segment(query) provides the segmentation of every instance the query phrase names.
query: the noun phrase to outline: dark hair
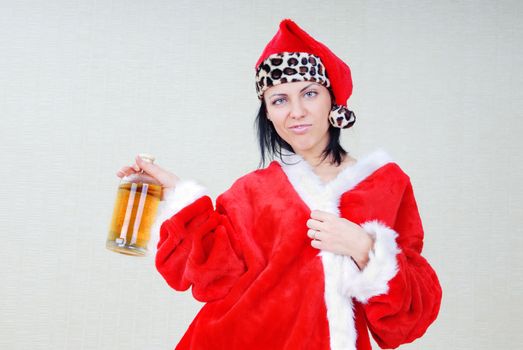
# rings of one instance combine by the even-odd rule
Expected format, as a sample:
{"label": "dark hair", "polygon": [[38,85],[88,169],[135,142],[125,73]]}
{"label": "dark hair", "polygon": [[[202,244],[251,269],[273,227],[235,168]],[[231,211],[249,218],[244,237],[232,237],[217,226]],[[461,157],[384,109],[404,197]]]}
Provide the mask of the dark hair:
{"label": "dark hair", "polygon": [[[258,167],[264,167],[267,161],[276,156],[283,160],[282,157],[282,149],[295,153],[290,144],[289,144],[278,135],[272,122],[268,120],[266,105],[263,98],[256,117],[255,124],[260,150],[261,159]],[[325,160],[329,155],[332,159],[332,164],[341,165],[342,159],[347,153],[340,144],[340,133],[341,129],[329,125],[329,141],[326,147],[322,153],[322,160]],[[331,99],[334,100],[332,92],[328,89],[331,94]]]}

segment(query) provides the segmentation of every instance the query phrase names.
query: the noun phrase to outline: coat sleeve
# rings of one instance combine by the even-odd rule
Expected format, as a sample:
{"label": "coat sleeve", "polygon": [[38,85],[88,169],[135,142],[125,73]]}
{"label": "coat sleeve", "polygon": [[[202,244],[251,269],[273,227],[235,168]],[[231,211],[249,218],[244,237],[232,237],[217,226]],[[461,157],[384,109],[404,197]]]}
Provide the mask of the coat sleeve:
{"label": "coat sleeve", "polygon": [[[177,186],[173,192],[167,194],[163,208],[163,213],[158,214],[159,236],[155,261],[157,269],[169,285],[176,290],[184,291],[191,287],[194,296],[198,301],[207,302],[222,298],[227,294],[237,280],[246,271],[236,231],[231,221],[229,210],[234,211],[235,209],[227,194],[222,195],[217,198],[215,209],[209,196],[193,182],[183,182]],[[164,221],[165,215],[172,215]]]}
{"label": "coat sleeve", "polygon": [[350,293],[357,301],[363,304],[369,328],[372,335],[381,348],[395,348],[402,344],[411,342],[424,334],[428,327],[436,318],[440,307],[442,292],[436,273],[422,255],[423,239],[424,234],[421,221],[410,180],[408,180],[393,223],[389,225],[382,221],[378,220],[367,221],[361,225],[374,239],[374,246],[369,255],[369,262],[363,270],[357,272]]}

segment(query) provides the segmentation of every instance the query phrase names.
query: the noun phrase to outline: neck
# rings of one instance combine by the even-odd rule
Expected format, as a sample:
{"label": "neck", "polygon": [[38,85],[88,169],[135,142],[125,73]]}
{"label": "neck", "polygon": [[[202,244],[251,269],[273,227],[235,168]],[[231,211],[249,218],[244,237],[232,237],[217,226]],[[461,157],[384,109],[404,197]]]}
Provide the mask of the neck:
{"label": "neck", "polygon": [[[316,154],[297,153],[300,157],[304,159],[313,169],[317,169],[325,167],[329,167],[332,166],[333,161],[333,157],[329,155],[324,160],[322,153]],[[346,158],[342,156],[342,162]]]}
{"label": "neck", "polygon": [[326,157],[328,158],[323,159],[323,150],[326,150],[328,140],[322,143],[324,144],[319,144],[315,145],[312,149],[308,149],[308,152],[296,152],[299,156],[303,158],[311,167],[316,168],[326,165],[330,164],[332,160],[331,156]]}
{"label": "neck", "polygon": [[322,155],[321,154],[317,155],[303,154],[299,154],[311,167],[315,168],[319,167],[324,164],[328,163],[330,157],[325,158],[327,159],[322,159]]}

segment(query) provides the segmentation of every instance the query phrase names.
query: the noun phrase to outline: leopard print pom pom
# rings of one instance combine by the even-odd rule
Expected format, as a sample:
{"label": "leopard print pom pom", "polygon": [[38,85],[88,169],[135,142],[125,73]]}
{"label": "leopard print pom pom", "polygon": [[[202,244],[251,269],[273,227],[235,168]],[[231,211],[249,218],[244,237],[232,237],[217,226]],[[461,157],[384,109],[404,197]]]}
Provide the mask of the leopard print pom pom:
{"label": "leopard print pom pom", "polygon": [[329,120],[331,124],[335,127],[342,129],[346,129],[352,127],[355,122],[356,118],[355,114],[350,110],[343,106],[334,105],[329,115]]}

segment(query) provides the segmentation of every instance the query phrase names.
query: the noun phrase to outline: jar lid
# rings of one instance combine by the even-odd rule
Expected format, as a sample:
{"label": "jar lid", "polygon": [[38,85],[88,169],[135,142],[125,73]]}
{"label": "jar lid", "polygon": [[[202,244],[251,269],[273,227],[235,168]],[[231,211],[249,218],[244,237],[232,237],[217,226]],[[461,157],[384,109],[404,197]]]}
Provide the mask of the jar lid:
{"label": "jar lid", "polygon": [[152,163],[154,162],[155,158],[153,155],[146,153],[139,153],[139,157],[143,159],[145,161]]}

